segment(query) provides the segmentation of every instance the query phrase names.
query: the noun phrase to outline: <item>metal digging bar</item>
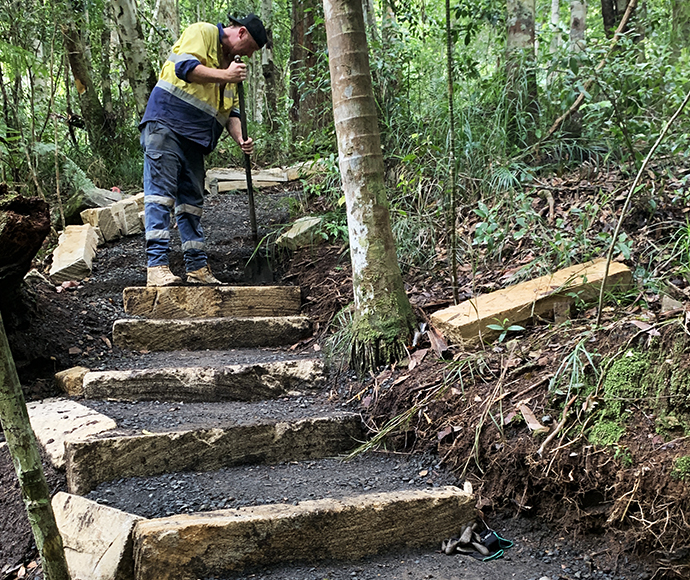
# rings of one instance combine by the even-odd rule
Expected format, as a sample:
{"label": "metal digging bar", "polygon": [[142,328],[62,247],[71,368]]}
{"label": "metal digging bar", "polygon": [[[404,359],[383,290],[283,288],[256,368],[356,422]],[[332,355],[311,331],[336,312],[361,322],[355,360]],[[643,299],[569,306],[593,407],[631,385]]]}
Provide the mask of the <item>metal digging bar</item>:
{"label": "metal digging bar", "polygon": [[[258,246],[259,242],[254,200],[250,154],[244,153],[244,159],[248,198],[250,221],[253,242],[255,247],[254,252],[246,264],[244,271],[245,281],[252,283],[269,283],[273,282],[273,273],[269,262],[265,255],[261,254]],[[241,131],[243,140],[247,140],[248,136],[244,88],[243,82],[237,83],[240,108]],[[236,55],[235,62],[241,62],[241,58]]]}

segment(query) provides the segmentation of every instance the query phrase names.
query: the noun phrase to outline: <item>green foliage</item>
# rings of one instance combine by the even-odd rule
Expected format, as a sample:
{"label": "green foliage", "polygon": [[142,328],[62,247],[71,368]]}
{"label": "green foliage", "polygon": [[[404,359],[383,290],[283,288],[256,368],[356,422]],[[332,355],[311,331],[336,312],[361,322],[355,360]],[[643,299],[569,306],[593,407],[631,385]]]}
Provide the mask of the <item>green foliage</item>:
{"label": "green foliage", "polygon": [[503,342],[509,332],[519,332],[525,330],[525,328],[519,325],[510,324],[510,320],[506,318],[501,321],[496,318],[497,323],[487,325],[487,328],[496,331],[500,333],[498,339],[497,339],[499,343]]}
{"label": "green foliage", "polygon": [[690,478],[690,456],[681,456],[674,461],[674,466],[671,475],[676,478],[684,480]]}
{"label": "green foliage", "polygon": [[613,446],[617,444],[620,439],[625,433],[625,426],[614,420],[603,420],[596,423],[591,430],[588,439],[592,444],[604,446]]}
{"label": "green foliage", "polygon": [[566,400],[570,398],[572,393],[583,393],[591,383],[599,379],[599,367],[594,361],[600,356],[596,353],[589,352],[587,346],[591,338],[591,333],[585,333],[572,350],[563,360],[549,384],[549,392],[559,396],[565,396]]}

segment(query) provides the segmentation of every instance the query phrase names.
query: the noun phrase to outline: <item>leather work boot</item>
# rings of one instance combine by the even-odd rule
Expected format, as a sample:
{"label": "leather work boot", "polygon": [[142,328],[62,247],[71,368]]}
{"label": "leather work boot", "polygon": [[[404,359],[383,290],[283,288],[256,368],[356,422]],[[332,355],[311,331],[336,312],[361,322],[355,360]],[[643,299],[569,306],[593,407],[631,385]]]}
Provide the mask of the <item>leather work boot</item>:
{"label": "leather work boot", "polygon": [[147,269],[147,286],[151,287],[154,286],[172,286],[182,284],[182,279],[172,273],[167,265],[161,265],[163,266],[149,267]]}
{"label": "leather work boot", "polygon": [[216,279],[208,265],[207,265],[199,269],[188,273],[187,274],[187,282],[192,284],[211,285],[218,285],[223,284],[217,279]]}

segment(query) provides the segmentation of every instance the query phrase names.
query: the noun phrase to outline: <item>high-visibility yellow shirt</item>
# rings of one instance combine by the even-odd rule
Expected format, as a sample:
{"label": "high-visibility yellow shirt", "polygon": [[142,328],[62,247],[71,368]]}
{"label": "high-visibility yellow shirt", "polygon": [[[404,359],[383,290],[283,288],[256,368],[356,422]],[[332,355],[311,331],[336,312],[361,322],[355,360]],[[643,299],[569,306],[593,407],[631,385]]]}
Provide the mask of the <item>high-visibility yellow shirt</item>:
{"label": "high-visibility yellow shirt", "polygon": [[172,48],[170,55],[162,68],[158,83],[150,95],[145,114],[140,124],[140,128],[150,121],[158,121],[168,126],[177,133],[199,144],[208,153],[214,149],[230,117],[235,116],[239,117],[239,101],[236,84],[200,83],[187,82],[186,75],[199,64],[212,68],[220,69],[224,66],[221,41],[223,33],[223,26],[206,23],[195,23],[186,29]]}

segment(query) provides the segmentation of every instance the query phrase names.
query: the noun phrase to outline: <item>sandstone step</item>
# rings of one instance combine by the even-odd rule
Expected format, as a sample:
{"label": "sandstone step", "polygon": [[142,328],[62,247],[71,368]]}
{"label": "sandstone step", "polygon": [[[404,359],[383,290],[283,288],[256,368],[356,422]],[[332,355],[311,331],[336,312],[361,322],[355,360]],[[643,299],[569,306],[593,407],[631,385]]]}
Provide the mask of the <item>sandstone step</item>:
{"label": "sandstone step", "polygon": [[287,316],[285,317],[225,318],[217,318],[182,320],[160,320],[122,319],[115,322],[113,328],[113,343],[122,349],[167,351],[183,349],[196,350],[290,345],[311,335],[311,322],[307,317]]}
{"label": "sandstone step", "polygon": [[430,489],[367,494],[335,499],[318,499],[301,502],[296,505],[278,504],[138,521],[134,530],[135,579],[140,580],[188,580],[219,575],[227,571],[239,570],[252,565],[302,560],[337,559],[355,559],[396,547],[438,546],[443,539],[458,533],[461,526],[474,518],[474,498],[454,486]]}
{"label": "sandstone step", "polygon": [[40,401],[36,401],[27,403],[27,409],[31,425],[38,441],[42,446],[48,458],[54,467],[61,469],[65,467],[65,441],[69,439],[78,440],[87,438],[116,428],[116,422],[110,417],[75,401],[63,398],[51,398]]}
{"label": "sandstone step", "polygon": [[[598,259],[591,262],[570,267],[555,273],[509,287],[465,301],[455,306],[438,311],[431,316],[431,322],[449,340],[459,344],[470,344],[497,336],[499,332],[488,328],[491,324],[507,326],[524,322],[536,316],[544,316],[551,312],[561,304],[568,305],[575,302],[576,296],[587,301],[599,297],[606,259]],[[628,287],[632,278],[629,268],[623,264],[612,262],[607,281],[607,290],[624,289]]]}
{"label": "sandstone step", "polygon": [[299,315],[301,304],[301,290],[299,286],[256,286],[252,287],[210,286],[195,287],[191,286],[178,286],[176,287],[129,287],[124,289],[123,294],[125,312],[130,315],[152,318],[170,319],[232,317],[270,317]]}
{"label": "sandstone step", "polygon": [[135,523],[143,518],[102,505],[79,496],[62,492],[58,492],[52,499],[52,505],[57,525],[61,535],[70,576],[74,580],[131,580],[134,576],[134,566],[132,550],[132,535]]}
{"label": "sandstone step", "polygon": [[[166,525],[180,517],[209,519],[216,523],[219,517],[242,523],[235,531],[242,534],[245,539],[236,544],[238,551],[229,559],[222,543],[208,543],[208,537],[185,526],[170,533],[181,541],[174,549],[197,555],[204,554],[202,560],[212,562],[216,569],[194,568],[200,579],[222,571],[303,558],[310,544],[313,550],[305,557],[312,561],[327,558],[350,558],[385,549],[403,546],[420,546],[437,549],[441,540],[457,534],[463,523],[473,518],[472,502],[454,488],[445,487],[456,483],[452,473],[436,465],[433,457],[405,456],[378,452],[362,455],[347,461],[336,458],[287,462],[271,465],[243,465],[206,473],[180,472],[150,477],[134,477],[102,484],[83,498],[63,494],[57,508],[69,503],[69,519],[78,524],[81,537],[71,528],[68,534],[68,555],[77,547],[84,562],[97,562],[103,550],[102,532],[91,534],[87,526],[106,526],[109,512],[125,534],[133,521],[159,522]],[[265,543],[267,529],[293,536],[283,544]],[[449,488],[459,503],[444,506],[450,510],[462,509],[454,515],[442,510]],[[174,573],[184,578],[189,569],[188,564],[174,564]],[[389,509],[417,515],[417,519],[396,513],[384,514]],[[122,556],[124,562],[131,562],[131,544],[129,540],[130,552]],[[170,564],[164,552],[162,566]],[[115,544],[119,552],[123,537]],[[426,519],[417,510],[426,509]],[[320,530],[323,539],[314,541]],[[333,538],[346,537],[341,544]],[[299,530],[305,530],[304,544]],[[423,498],[430,500],[425,507]]]}
{"label": "sandstone step", "polygon": [[154,475],[187,470],[210,471],[229,466],[250,463],[267,463],[333,456],[349,451],[363,438],[363,429],[360,416],[350,413],[331,412],[320,415],[284,420],[277,419],[273,416],[256,418],[230,425],[230,415],[226,415],[225,426],[184,429],[173,431],[154,432],[144,429],[135,434],[119,434],[117,430],[79,440],[66,440],[65,445],[66,469],[68,488],[71,493],[85,494],[99,484],[125,477]]}
{"label": "sandstone step", "polygon": [[152,368],[137,370],[88,372],[83,380],[83,396],[89,399],[105,398],[119,400],[171,400],[188,402],[253,401],[283,397],[294,391],[313,390],[324,385],[324,367],[322,359],[297,359],[281,361],[207,367]]}

